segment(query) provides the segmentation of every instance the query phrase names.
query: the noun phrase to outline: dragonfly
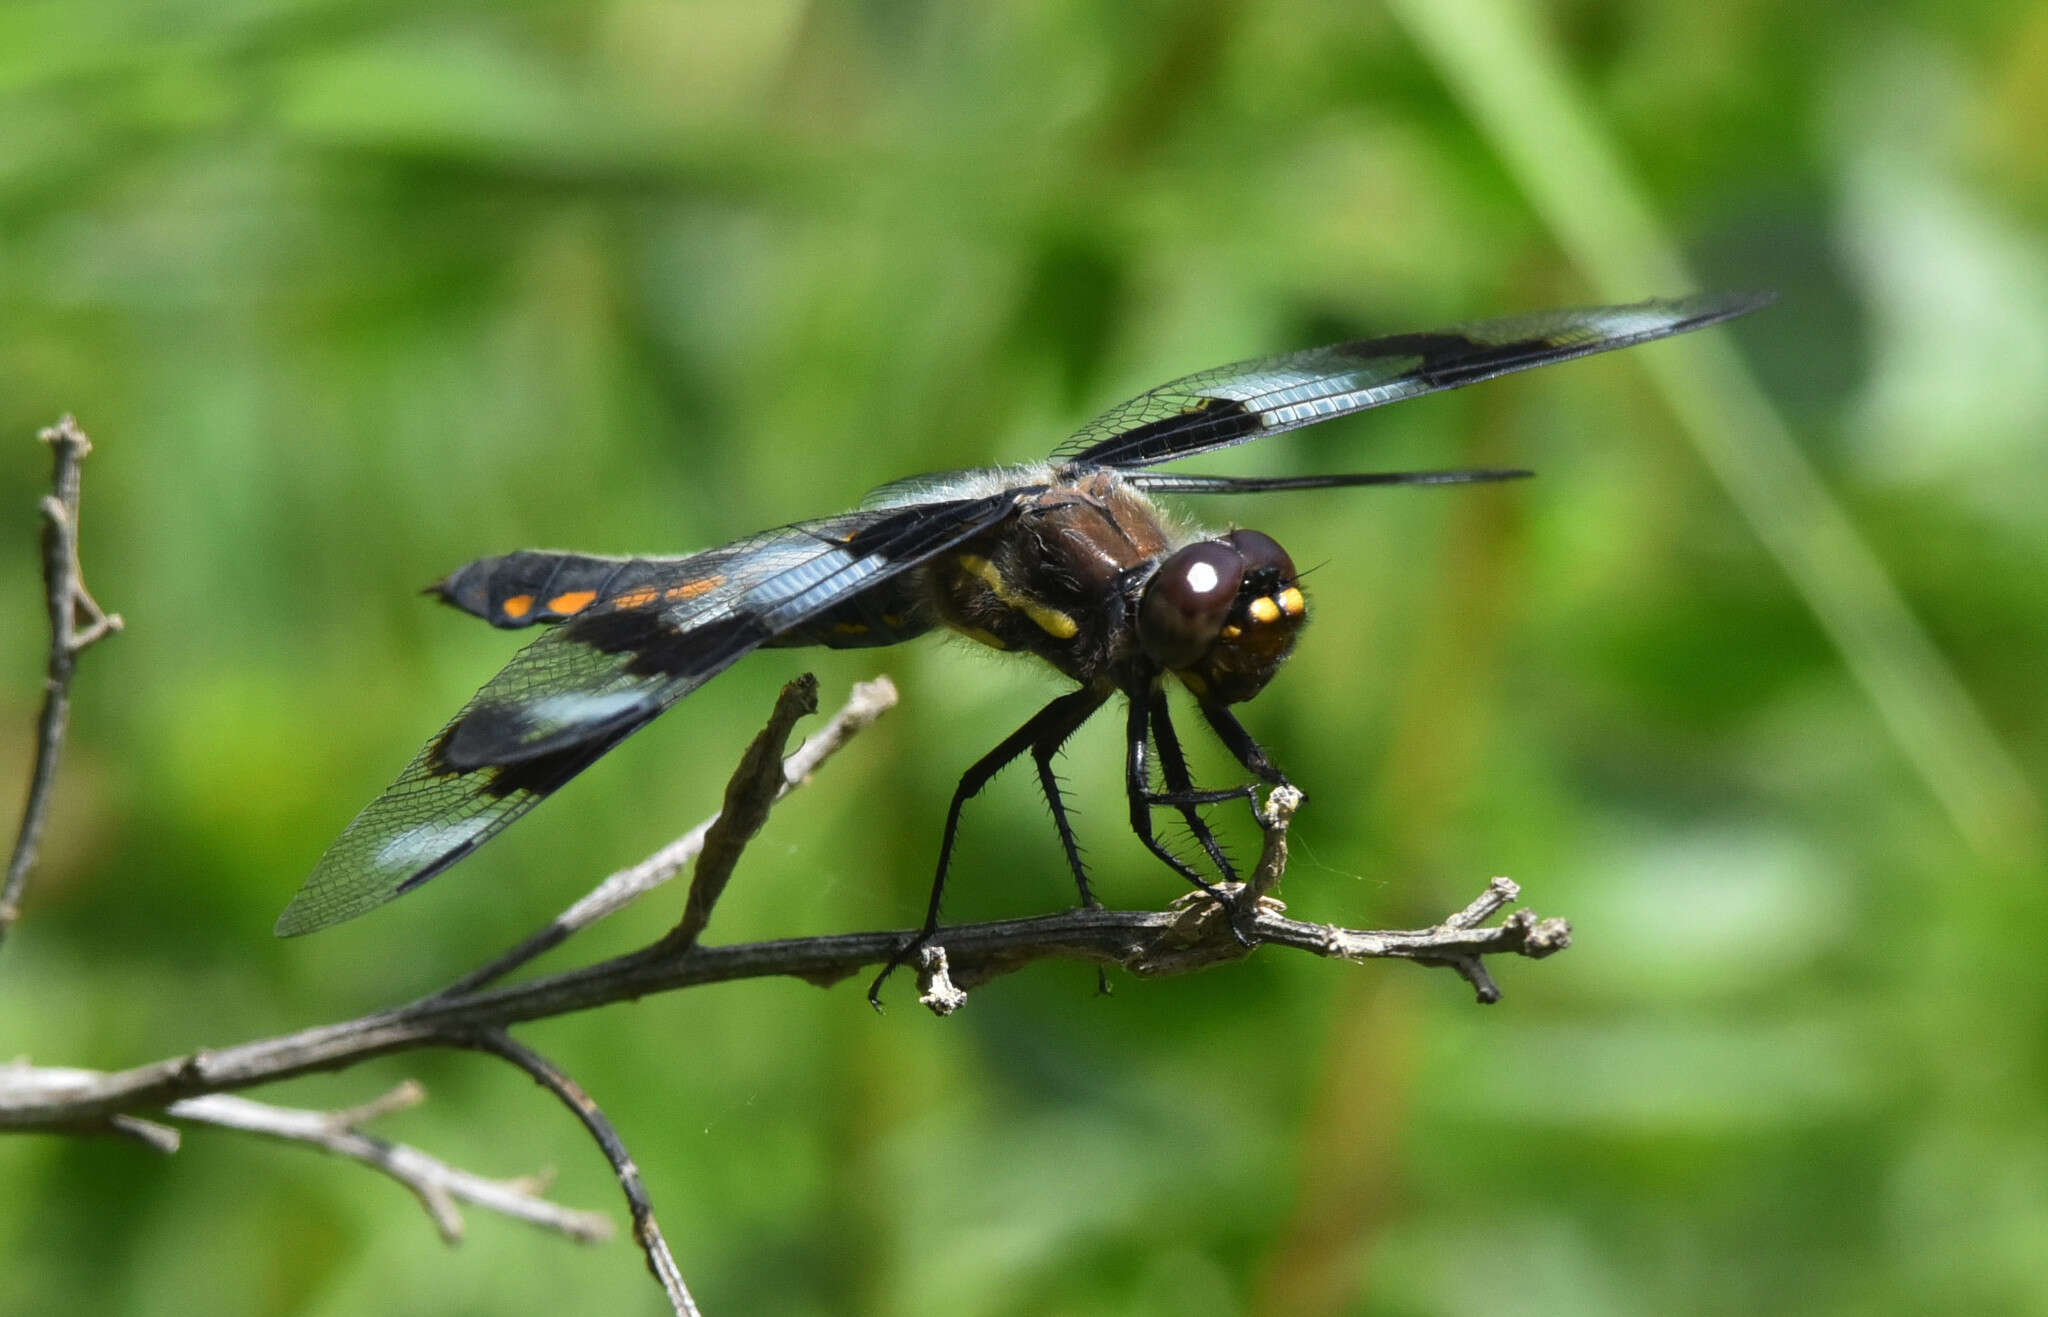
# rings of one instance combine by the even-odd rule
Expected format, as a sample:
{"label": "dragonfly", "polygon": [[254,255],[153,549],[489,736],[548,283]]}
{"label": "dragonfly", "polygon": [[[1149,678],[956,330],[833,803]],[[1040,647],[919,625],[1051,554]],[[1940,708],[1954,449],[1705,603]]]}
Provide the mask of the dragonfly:
{"label": "dragonfly", "polygon": [[1770,293],[1704,295],[1532,313],[1349,342],[1221,366],[1163,384],[1092,418],[1041,463],[927,474],[882,485],[852,511],[791,524],[685,557],[623,557],[529,549],[470,562],[428,589],[446,603],[504,628],[549,627],[484,686],[334,841],[276,923],[280,937],[308,933],[358,916],[439,876],[687,695],[755,649],[818,646],[840,649],[894,645],[942,628],[995,649],[1035,655],[1075,682],[964,771],[946,812],[924,924],[890,963],[893,969],[934,936],[964,806],[1006,766],[1029,753],[1083,905],[1097,904],[1052,763],[1070,736],[1117,695],[1125,698],[1125,781],[1130,829],[1169,869],[1237,914],[1225,890],[1159,838],[1153,812],[1175,810],[1223,883],[1236,875],[1201,810],[1234,798],[1256,799],[1257,785],[1197,790],[1168,707],[1168,684],[1179,683],[1222,744],[1257,782],[1283,785],[1288,779],[1231,710],[1261,693],[1291,652],[1309,615],[1300,573],[1278,541],[1253,528],[1206,532],[1165,513],[1153,496],[1246,494],[1344,487],[1481,483],[1527,476],[1527,470],[1475,469],[1246,477],[1160,472],[1152,468],[1418,396],[1716,325],[1769,303]]}

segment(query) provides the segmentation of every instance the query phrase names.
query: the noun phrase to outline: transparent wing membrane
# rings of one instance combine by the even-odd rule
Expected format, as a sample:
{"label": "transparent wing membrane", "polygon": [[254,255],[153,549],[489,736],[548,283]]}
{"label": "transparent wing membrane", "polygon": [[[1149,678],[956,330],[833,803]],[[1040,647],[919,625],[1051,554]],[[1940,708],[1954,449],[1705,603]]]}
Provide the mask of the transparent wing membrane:
{"label": "transparent wing membrane", "polygon": [[[647,722],[747,653],[849,598],[899,574],[1006,516],[1020,494],[1009,491],[980,499],[871,510],[794,525],[687,558],[655,561],[663,570],[620,577],[608,598],[592,601],[518,653],[413,760],[386,791],[366,807],[331,846],[276,925],[280,936],[309,932],[365,912],[426,881],[481,845]],[[606,560],[555,554],[583,565]]]}
{"label": "transparent wing membrane", "polygon": [[1471,323],[1449,329],[1376,338],[1232,364],[1184,377],[1118,405],[1083,426],[1054,453],[1054,459],[1126,467],[1143,467],[1214,450],[1406,399],[1572,358],[1625,347],[1715,324],[1768,303],[1768,294],[1698,296],[1630,305],[1542,312]]}

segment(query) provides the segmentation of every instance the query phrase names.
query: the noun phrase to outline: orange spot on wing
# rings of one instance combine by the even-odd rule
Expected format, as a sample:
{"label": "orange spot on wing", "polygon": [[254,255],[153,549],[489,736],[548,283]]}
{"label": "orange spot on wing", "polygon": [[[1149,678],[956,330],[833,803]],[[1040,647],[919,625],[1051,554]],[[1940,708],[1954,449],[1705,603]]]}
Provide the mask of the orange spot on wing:
{"label": "orange spot on wing", "polygon": [[658,591],[652,587],[643,586],[625,592],[617,596],[613,602],[618,606],[624,608],[640,608],[652,603],[658,596]]}
{"label": "orange spot on wing", "polygon": [[669,600],[692,600],[710,592],[723,584],[726,578],[721,575],[711,575],[670,588],[664,592]]}
{"label": "orange spot on wing", "polygon": [[513,619],[523,619],[531,612],[534,602],[533,596],[524,594],[507,597],[500,606],[504,614]]}
{"label": "orange spot on wing", "polygon": [[590,590],[564,592],[547,601],[547,606],[550,611],[561,614],[574,614],[587,606],[595,599],[595,592]]}

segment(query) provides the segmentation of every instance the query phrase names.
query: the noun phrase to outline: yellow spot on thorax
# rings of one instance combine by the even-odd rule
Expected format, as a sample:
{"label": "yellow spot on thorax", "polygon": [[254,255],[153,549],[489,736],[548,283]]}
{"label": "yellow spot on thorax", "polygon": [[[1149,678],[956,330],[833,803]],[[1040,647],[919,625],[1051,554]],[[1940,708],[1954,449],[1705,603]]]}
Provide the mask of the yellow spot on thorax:
{"label": "yellow spot on thorax", "polygon": [[547,606],[550,611],[562,614],[574,614],[590,604],[595,598],[595,591],[589,590],[563,592],[547,601]]}
{"label": "yellow spot on thorax", "polygon": [[969,572],[985,583],[998,600],[1004,604],[1023,613],[1044,631],[1058,639],[1070,639],[1078,633],[1078,623],[1072,617],[1013,590],[997,568],[983,556],[962,553],[957,556],[957,561]]}
{"label": "yellow spot on thorax", "polygon": [[509,597],[503,601],[501,608],[505,615],[515,620],[522,619],[531,612],[534,602],[533,595],[521,594]]}
{"label": "yellow spot on thorax", "polygon": [[620,594],[613,601],[616,606],[623,608],[641,608],[653,603],[660,593],[652,586],[641,586]]}

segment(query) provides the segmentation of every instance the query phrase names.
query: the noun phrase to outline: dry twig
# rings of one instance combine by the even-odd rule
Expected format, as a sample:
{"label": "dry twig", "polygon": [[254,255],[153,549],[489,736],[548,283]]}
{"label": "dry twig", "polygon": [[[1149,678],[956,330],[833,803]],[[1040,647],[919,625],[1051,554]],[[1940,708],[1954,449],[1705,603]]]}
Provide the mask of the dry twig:
{"label": "dry twig", "polygon": [[23,817],[0,894],[0,941],[19,918],[22,895],[37,858],[68,720],[70,691],[78,657],[86,648],[123,626],[121,616],[104,612],[85,587],[77,549],[82,461],[92,448],[91,440],[68,414],[39,436],[53,448],[53,492],[40,503],[46,600],[51,636],[44,703],[39,720],[34,765]]}
{"label": "dry twig", "polygon": [[[204,1050],[105,1075],[97,1083],[57,1096],[0,1085],[0,1129],[75,1128],[204,1093],[234,1091],[304,1074],[340,1069],[386,1054],[431,1046],[466,1046],[481,1032],[714,982],[782,976],[828,985],[889,959],[914,933],[895,930],[670,950],[658,945],[573,971],[510,987],[432,998],[351,1020],[224,1048]],[[946,927],[932,944],[944,948],[951,983],[963,991],[1041,960],[1066,959],[1118,966],[1145,978],[1181,974],[1241,959],[1251,952],[1234,939],[1212,902],[1196,893],[1159,912],[1077,908],[1060,914]],[[1389,931],[1356,930],[1289,919],[1278,901],[1262,898],[1248,923],[1255,942],[1356,962],[1391,958],[1452,967],[1473,982],[1481,1001],[1497,1000],[1498,991],[1469,972],[1485,956],[1545,957],[1569,945],[1569,925],[1523,912],[1497,925],[1476,926],[1475,911],[1496,911],[1519,891],[1511,881],[1497,878],[1474,906],[1429,929]]]}
{"label": "dry twig", "polygon": [[535,1051],[517,1042],[502,1030],[486,1030],[469,1040],[471,1046],[498,1056],[517,1066],[560,1100],[582,1122],[608,1160],[627,1200],[637,1242],[641,1244],[649,1269],[663,1289],[677,1317],[701,1317],[654,1216],[652,1205],[637,1167],[609,1118],[581,1086]]}
{"label": "dry twig", "polygon": [[[185,1122],[203,1124],[316,1148],[383,1172],[415,1195],[446,1242],[457,1243],[465,1233],[459,1203],[467,1203],[559,1233],[579,1242],[599,1242],[613,1235],[611,1222],[600,1214],[565,1208],[542,1197],[550,1176],[525,1176],[507,1180],[492,1179],[454,1167],[416,1148],[366,1134],[362,1128],[382,1116],[420,1104],[426,1098],[423,1087],[408,1080],[375,1101],[344,1110],[329,1112],[279,1106],[227,1094],[207,1094],[167,1104],[161,1114]],[[0,1067],[0,1091],[23,1092],[42,1090],[56,1097],[88,1087],[105,1078],[101,1072],[61,1067],[36,1067],[19,1062]],[[182,1141],[177,1127],[118,1115],[108,1122],[106,1131],[133,1138],[166,1155],[179,1151]]]}

